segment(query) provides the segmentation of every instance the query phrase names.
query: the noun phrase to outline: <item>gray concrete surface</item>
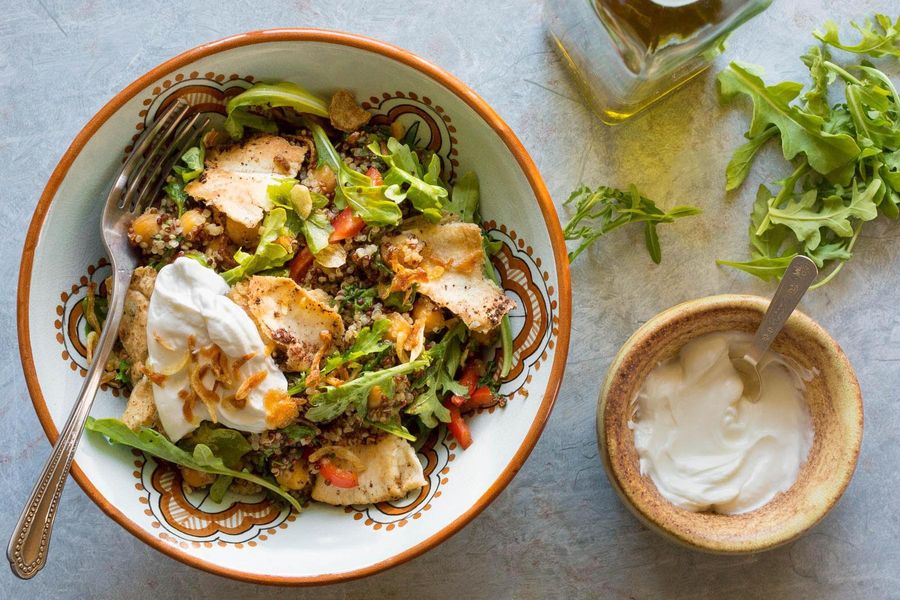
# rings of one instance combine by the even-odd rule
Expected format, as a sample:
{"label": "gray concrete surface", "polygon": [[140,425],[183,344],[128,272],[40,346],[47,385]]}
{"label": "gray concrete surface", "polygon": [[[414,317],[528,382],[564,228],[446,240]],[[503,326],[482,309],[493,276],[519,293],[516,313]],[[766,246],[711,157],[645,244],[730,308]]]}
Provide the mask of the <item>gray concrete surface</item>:
{"label": "gray concrete surface", "polygon": [[[660,229],[664,258],[659,268],[646,257],[640,230],[616,232],[574,265],[574,330],[567,373],[557,406],[534,453],[511,485],[480,517],[442,546],[389,572],[343,585],[307,591],[256,587],[196,571],[146,547],[104,516],[74,483],[65,490],[48,567],[31,582],[20,582],[0,568],[0,598],[358,598],[411,596],[481,598],[900,598],[900,369],[900,266],[900,225],[881,221],[867,225],[854,259],[837,280],[811,296],[803,306],[841,342],[857,370],[865,397],[865,436],[857,473],[840,504],[811,534],[777,551],[740,558],[709,556],[676,547],[641,526],[619,502],[607,482],[598,459],[594,429],[595,402],[602,376],[618,347],[638,325],[663,308],[689,298],[726,291],[770,293],[773,288],[713,263],[715,257],[745,257],[748,208],[757,183],[777,177],[783,169],[773,147],[741,192],[725,196],[723,170],[746,125],[746,109],[717,106],[712,73],[703,76],[635,122],[612,129],[592,119],[544,38],[539,3],[525,0],[356,2],[344,0],[222,2],[0,0],[0,195],[3,218],[0,269],[0,484],[3,494],[0,527],[4,543],[48,447],[29,402],[17,356],[14,316],[16,277],[26,226],[45,180],[77,131],[120,88],[163,60],[196,44],[251,29],[281,26],[316,26],[362,33],[404,46],[458,75],[498,110],[532,153],[558,205],[579,181],[623,185],[633,181],[661,203],[692,202],[706,209],[702,218]],[[797,58],[812,41],[808,33],[828,17],[843,21],[898,7],[895,0],[857,1],[782,0],[733,36],[726,56],[766,65],[771,77],[801,76],[803,69]]]}

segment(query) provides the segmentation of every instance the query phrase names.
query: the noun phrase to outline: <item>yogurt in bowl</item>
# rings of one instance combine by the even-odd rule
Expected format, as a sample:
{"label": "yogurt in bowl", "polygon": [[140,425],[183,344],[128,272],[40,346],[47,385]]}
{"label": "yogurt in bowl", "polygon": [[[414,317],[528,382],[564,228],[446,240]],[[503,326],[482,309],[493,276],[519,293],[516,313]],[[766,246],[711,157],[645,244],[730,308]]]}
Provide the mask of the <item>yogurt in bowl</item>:
{"label": "yogurt in bowl", "polygon": [[839,345],[810,318],[796,310],[773,345],[769,361],[778,369],[765,376],[769,387],[754,407],[740,395],[740,382],[732,377],[725,352],[748,338],[758,326],[769,300],[755,296],[723,295],[694,300],[669,309],[649,320],[625,343],[610,367],[598,404],[597,421],[600,454],[610,482],[628,508],[653,530],[691,548],[718,553],[750,553],[770,549],[802,535],[826,515],[840,498],[855,468],[862,436],[862,400],[855,374]]}

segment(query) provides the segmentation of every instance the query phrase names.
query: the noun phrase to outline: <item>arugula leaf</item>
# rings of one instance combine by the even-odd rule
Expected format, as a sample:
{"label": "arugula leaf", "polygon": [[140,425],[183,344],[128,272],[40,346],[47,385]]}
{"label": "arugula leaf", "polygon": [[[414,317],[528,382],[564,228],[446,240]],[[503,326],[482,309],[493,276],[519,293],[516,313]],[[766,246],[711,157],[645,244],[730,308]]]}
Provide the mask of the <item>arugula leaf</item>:
{"label": "arugula leaf", "polygon": [[809,48],[808,52],[801,56],[801,60],[808,68],[814,85],[803,96],[807,111],[820,117],[827,118],[830,112],[828,101],[828,85],[834,81],[835,73],[826,67],[826,62],[831,59],[827,49],[817,46]]}
{"label": "arugula leaf", "polygon": [[283,435],[287,437],[290,442],[297,443],[305,439],[310,439],[316,436],[318,432],[316,428],[306,425],[298,423],[293,423],[279,430]]}
{"label": "arugula leaf", "polygon": [[162,188],[164,192],[177,208],[177,213],[179,217],[183,214],[188,195],[184,190],[186,184],[200,176],[204,170],[205,148],[202,143],[187,150],[179,157],[179,162],[172,167],[172,175],[167,178],[167,184]]}
{"label": "arugula leaf", "polygon": [[369,144],[368,149],[384,161],[389,168],[383,176],[384,183],[387,187],[385,191],[386,196],[398,203],[408,198],[414,208],[436,223],[441,217],[441,210],[448,195],[447,190],[439,183],[440,167],[440,159],[432,153],[427,169],[422,166],[416,153],[408,146],[391,137],[387,141],[388,154],[382,154],[380,144],[376,141]]}
{"label": "arugula leaf", "polygon": [[367,420],[367,424],[414,443],[418,438],[414,435],[404,426],[398,420],[394,422],[383,422]]}
{"label": "arugula leaf", "polygon": [[743,262],[738,262],[719,260],[715,262],[720,265],[732,267],[744,271],[765,281],[778,280],[783,276],[791,261],[796,255],[795,254],[776,257],[762,257]]}
{"label": "arugula leaf", "polygon": [[430,429],[437,427],[438,422],[450,422],[450,412],[441,402],[448,393],[463,395],[468,394],[468,389],[456,381],[456,372],[460,366],[462,346],[466,333],[465,325],[458,323],[446,332],[442,340],[422,354],[430,360],[430,364],[423,378],[424,388],[407,408],[406,413],[416,415],[424,426]]}
{"label": "arugula leaf", "polygon": [[230,112],[223,123],[223,127],[233,140],[239,140],[243,138],[246,127],[270,134],[276,134],[278,130],[277,124],[270,119],[260,114],[254,113],[242,108]]}
{"label": "arugula leaf", "polygon": [[[598,238],[623,225],[640,222],[649,223],[654,226],[659,223],[670,223],[679,218],[695,215],[702,212],[699,208],[688,206],[678,206],[666,212],[659,209],[653,201],[641,195],[635,186],[631,185],[628,192],[600,185],[594,192],[585,185],[581,185],[573,191],[569,198],[563,204],[567,206],[575,205],[576,212],[563,230],[565,240],[580,240],[579,246],[568,255],[570,263]],[[648,234],[645,228],[645,241],[652,259],[656,262],[661,258],[657,241],[655,251],[652,245],[655,238],[655,230]]]}
{"label": "arugula leaf", "polygon": [[271,481],[243,470],[239,471],[226,466],[221,458],[215,456],[210,448],[203,444],[197,444],[190,453],[175,445],[159,432],[149,428],[144,428],[138,432],[134,432],[123,422],[114,418],[100,419],[88,417],[85,428],[104,436],[112,443],[128,446],[140,450],[157,458],[203,472],[228,476],[249,481],[258,485],[281,497],[300,513],[302,509],[300,503],[291,495]]}
{"label": "arugula leaf", "polygon": [[[502,357],[503,361],[501,365],[500,376],[502,378],[506,377],[509,373],[512,367],[513,353],[513,339],[512,335],[511,322],[508,314],[505,314],[501,320],[500,327],[501,334],[500,338],[501,342]],[[488,247],[492,242],[484,234],[483,239],[483,243],[485,247],[485,258],[484,271],[487,275],[497,286],[502,288],[500,279],[490,259],[492,253],[488,251]],[[497,241],[498,246],[501,243]]]}
{"label": "arugula leaf", "polygon": [[900,57],[900,17],[894,22],[886,15],[876,13],[874,20],[866,19],[862,26],[852,21],[851,26],[860,33],[862,37],[856,45],[851,46],[840,41],[838,26],[835,22],[829,20],[824,25],[825,32],[814,31],[813,35],[822,42],[845,51],[860,54],[867,54],[876,58],[888,55],[891,56]]}
{"label": "arugula leaf", "polygon": [[293,257],[293,252],[276,241],[283,235],[288,235],[292,237],[297,234],[288,228],[288,216],[284,208],[277,207],[268,212],[263,221],[260,231],[260,239],[253,255],[238,249],[234,256],[237,266],[221,274],[228,284],[232,285],[244,278],[264,270],[282,266]]}
{"label": "arugula leaf", "polygon": [[721,98],[726,101],[741,93],[750,97],[753,103],[753,114],[748,133],[750,139],[759,136],[768,126],[773,125],[779,129],[784,158],[790,160],[802,152],[811,166],[818,172],[839,183],[847,183],[852,175],[853,164],[861,150],[852,137],[846,134],[834,134],[823,131],[824,119],[789,103],[799,96],[802,84],[788,81],[767,87],[751,66],[733,60],[726,69],[719,73],[718,81]]}
{"label": "arugula leaf", "polygon": [[367,288],[344,282],[341,287],[342,292],[341,303],[345,310],[348,308],[352,310],[354,315],[360,311],[367,311],[373,307],[375,299],[378,295],[378,291],[376,287]]}
{"label": "arugula leaf", "polygon": [[120,384],[126,386],[132,386],[133,384],[130,373],[131,363],[125,359],[120,359],[116,369],[116,374],[114,380]]}
{"label": "arugula leaf", "polygon": [[269,83],[257,83],[228,101],[226,105],[226,110],[229,115],[239,108],[244,107],[263,107],[267,108],[288,107],[292,108],[298,112],[312,114],[322,117],[329,117],[327,104],[323,100],[292,82]]}
{"label": "arugula leaf", "polygon": [[179,217],[184,213],[184,206],[188,198],[188,194],[184,191],[185,183],[179,178],[169,177],[166,184],[162,189],[169,199],[173,202],[177,209],[177,213]]}
{"label": "arugula leaf", "polygon": [[473,172],[468,172],[458,179],[452,189],[452,193],[449,201],[445,207],[446,212],[457,215],[461,221],[470,223],[475,221],[479,206],[479,200],[480,194],[478,176]]}
{"label": "arugula leaf", "polygon": [[316,423],[331,421],[344,413],[351,405],[355,407],[357,414],[364,416],[367,414],[367,405],[369,393],[376,386],[380,387],[384,395],[389,397],[393,395],[394,389],[394,377],[418,371],[428,366],[430,359],[426,352],[420,357],[413,361],[382,370],[366,372],[355,379],[346,382],[339,387],[331,386],[326,386],[323,392],[313,395],[309,398],[310,406],[305,415],[308,420]]}
{"label": "arugula leaf", "polygon": [[178,447],[187,452],[192,453],[198,444],[206,445],[229,469],[239,469],[242,464],[242,459],[252,448],[244,436],[238,431],[222,427],[215,427],[204,420],[200,426],[177,443]]}
{"label": "arugula leaf", "polygon": [[200,176],[204,169],[205,153],[205,147],[201,144],[190,148],[180,157],[180,162],[184,163],[184,165],[177,164],[173,166],[173,171],[180,176],[182,181],[185,183],[192,181]]}
{"label": "arugula leaf", "polygon": [[351,346],[346,352],[333,355],[327,359],[322,370],[323,375],[329,373],[345,364],[356,362],[361,358],[367,355],[377,353],[391,346],[389,341],[383,340],[390,327],[390,321],[386,319],[379,319],[370,326],[362,328]]}
{"label": "arugula leaf", "polygon": [[209,490],[209,497],[215,502],[221,502],[224,498],[225,494],[233,481],[233,477],[229,475],[219,475],[210,487]]}
{"label": "arugula leaf", "polygon": [[770,126],[757,136],[749,138],[747,142],[734,151],[733,155],[726,168],[726,191],[730,191],[738,188],[742,184],[749,172],[750,168],[757,153],[762,146],[770,139],[778,134],[778,128],[774,126]]}
{"label": "arugula leaf", "polygon": [[343,161],[321,126],[310,120],[306,120],[305,124],[312,133],[320,163],[326,164],[335,174],[338,184],[335,190],[335,207],[342,208],[349,205],[354,213],[368,223],[376,225],[398,225],[402,219],[402,213],[396,201],[386,196],[387,185],[373,186],[369,177],[352,169]]}
{"label": "arugula leaf", "polygon": [[842,238],[853,236],[853,228],[850,219],[855,218],[865,222],[877,217],[877,208],[872,199],[881,186],[881,180],[873,180],[861,194],[854,180],[850,204],[845,204],[843,197],[835,194],[820,200],[816,189],[805,191],[799,199],[789,201],[784,208],[769,206],[768,218],[771,223],[784,225],[793,231],[799,241],[803,242],[806,249],[811,251],[817,249],[822,239],[821,229],[826,227]]}

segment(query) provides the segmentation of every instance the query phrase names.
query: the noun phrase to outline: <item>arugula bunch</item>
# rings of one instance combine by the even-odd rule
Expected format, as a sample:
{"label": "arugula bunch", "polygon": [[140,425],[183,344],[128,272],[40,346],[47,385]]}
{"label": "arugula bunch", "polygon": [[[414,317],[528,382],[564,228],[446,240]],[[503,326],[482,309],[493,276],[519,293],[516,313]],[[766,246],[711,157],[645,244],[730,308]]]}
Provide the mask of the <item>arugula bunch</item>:
{"label": "arugula bunch", "polygon": [[[819,287],[834,277],[851,255],[863,224],[882,214],[894,219],[900,215],[900,98],[889,76],[868,62],[843,67],[833,62],[827,47],[813,47],[800,58],[809,70],[812,84],[802,96],[803,84],[789,81],[766,87],[757,67],[733,61],[718,77],[720,96],[726,101],[742,93],[750,98],[754,106],[746,143],[736,150],[726,170],[726,190],[737,189],[746,178],[758,151],[769,139],[779,138],[784,157],[795,166],[791,176],[776,182],[776,191],[760,185],[753,207],[750,228],[750,260],[744,262],[718,261],[766,280],[781,278],[794,255],[803,254],[815,261],[820,268],[834,267],[831,272],[812,287]],[[840,43],[835,24],[826,23],[826,33],[814,33],[822,42],[845,50],[877,56],[894,55],[898,38],[897,25],[881,14],[875,17],[883,32],[878,34],[871,22],[854,27],[863,34],[863,41],[853,47]],[[829,91],[842,85],[844,102],[829,104]]]}
{"label": "arugula bunch", "polygon": [[563,231],[566,240],[580,241],[578,247],[569,254],[569,262],[573,261],[597,239],[613,230],[630,223],[644,222],[645,244],[652,260],[659,265],[661,258],[661,252],[656,226],[660,223],[670,223],[680,218],[698,214],[702,212],[700,208],[689,206],[677,206],[668,211],[660,210],[653,201],[642,195],[634,185],[630,186],[628,192],[605,186],[600,186],[593,191],[585,185],[580,185],[563,204],[567,206],[575,205],[575,213]]}

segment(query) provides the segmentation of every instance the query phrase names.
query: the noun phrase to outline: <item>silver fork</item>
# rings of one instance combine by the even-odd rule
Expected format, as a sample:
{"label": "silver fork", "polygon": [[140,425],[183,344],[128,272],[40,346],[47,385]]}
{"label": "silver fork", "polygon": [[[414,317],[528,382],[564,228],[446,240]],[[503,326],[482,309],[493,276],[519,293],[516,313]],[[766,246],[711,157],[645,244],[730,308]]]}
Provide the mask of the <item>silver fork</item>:
{"label": "silver fork", "polygon": [[22,579],[30,579],[44,566],[60,496],[65,485],[74,455],[103,374],[108,357],[117,337],[127,289],[133,272],[138,264],[138,258],[129,245],[127,235],[129,224],[158,198],[166,178],[181,155],[195,143],[208,121],[197,127],[201,114],[188,118],[189,104],[180,98],[170,105],[137,143],[115,179],[108,195],[101,222],[101,229],[104,245],[111,261],[113,284],[107,317],[83,385],[72,410],[35,485],[10,539],[7,554],[13,573]]}

